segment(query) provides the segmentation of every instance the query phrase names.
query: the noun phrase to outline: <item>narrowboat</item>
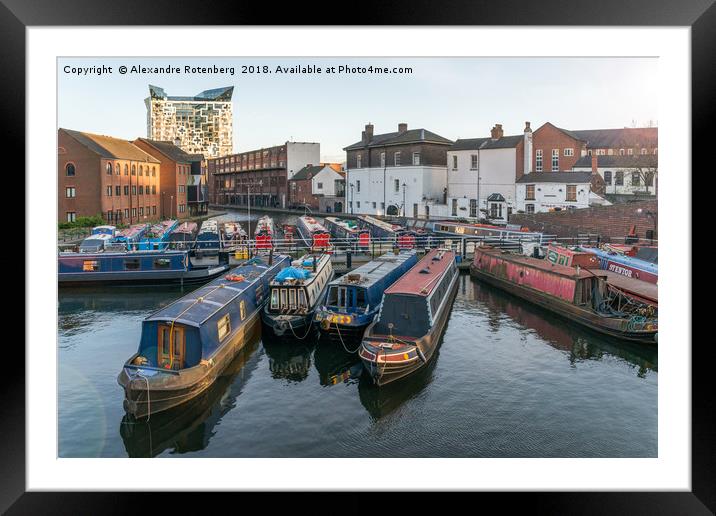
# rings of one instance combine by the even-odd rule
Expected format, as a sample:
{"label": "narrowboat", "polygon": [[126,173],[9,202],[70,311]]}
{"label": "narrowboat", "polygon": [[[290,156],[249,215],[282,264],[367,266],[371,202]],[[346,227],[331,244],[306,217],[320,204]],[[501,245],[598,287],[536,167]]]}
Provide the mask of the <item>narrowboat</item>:
{"label": "narrowboat", "polygon": [[351,219],[346,219],[335,217],[325,217],[324,222],[325,227],[329,230],[331,236],[352,247],[356,247],[360,249],[368,249],[370,246],[370,230],[366,228],[361,228],[355,220]]}
{"label": "narrowboat", "polygon": [[178,224],[178,220],[166,220],[150,226],[139,240],[136,246],[136,250],[165,250],[168,245],[169,236]]}
{"label": "narrowboat", "polygon": [[239,222],[232,221],[228,221],[221,224],[220,229],[222,236],[223,247],[233,247],[247,241],[248,235]]}
{"label": "narrowboat", "polygon": [[528,231],[527,228],[512,226],[500,226],[478,223],[467,223],[452,221],[437,221],[427,224],[434,233],[442,235],[454,235],[460,237],[479,237],[487,239],[509,240],[532,241],[542,242],[542,233]]}
{"label": "narrowboat", "polygon": [[325,227],[314,218],[310,216],[300,216],[297,221],[296,227],[299,238],[304,242],[305,246],[314,250],[322,250],[326,251],[331,248],[330,239],[330,234]]}
{"label": "narrowboat", "polygon": [[258,219],[254,233],[255,245],[257,250],[263,251],[272,249],[274,244],[275,234],[275,226],[272,218],[266,215]]}
{"label": "narrowboat", "polygon": [[118,285],[187,284],[205,282],[228,270],[228,264],[206,267],[194,267],[190,259],[188,250],[163,251],[123,251],[119,252],[109,251],[90,253],[61,252],[58,256],[58,283],[60,287],[79,286]]}
{"label": "narrowboat", "polygon": [[604,250],[594,247],[588,247],[584,246],[579,248],[582,251],[594,254],[599,258],[601,269],[613,272],[631,278],[656,284],[658,281],[658,265],[655,263],[611,251]]}
{"label": "narrowboat", "polygon": [[121,245],[124,245],[125,249],[136,249],[136,245],[144,235],[148,228],[148,224],[136,224],[116,232],[114,239],[115,242]]}
{"label": "narrowboat", "polygon": [[354,348],[356,340],[360,341],[367,326],[372,323],[379,311],[385,290],[417,263],[416,251],[404,251],[397,254],[387,253],[330,282],[326,295],[320,307],[316,312],[315,319],[321,333],[336,341]]}
{"label": "narrowboat", "polygon": [[384,221],[367,215],[358,216],[359,223],[362,228],[369,230],[373,238],[394,243],[401,249],[411,249],[422,242],[418,242],[418,230],[408,229],[400,225]]}
{"label": "narrowboat", "polygon": [[555,264],[575,267],[579,266],[584,268],[597,269],[600,267],[599,259],[593,254],[570,248],[554,243],[550,243],[547,248],[545,259]]}
{"label": "narrowboat", "polygon": [[168,243],[168,249],[191,249],[194,247],[196,238],[198,231],[198,224],[195,222],[188,222],[184,222],[174,229],[169,236]]}
{"label": "narrowboat", "polygon": [[217,221],[212,219],[210,219],[203,222],[197,235],[195,249],[196,255],[200,257],[216,255],[222,247],[222,240]]}
{"label": "narrowboat", "polygon": [[593,330],[613,337],[636,342],[653,343],[657,341],[658,320],[656,308],[624,295],[621,291],[610,286],[605,275],[596,270],[580,267],[570,267],[489,247],[476,247],[473,262],[470,269],[472,276],[560,315],[567,319],[581,324]]}
{"label": "narrowboat", "polygon": [[82,241],[79,247],[79,253],[94,253],[101,252],[108,248],[114,242],[114,238],[112,235],[105,233],[93,233]]}
{"label": "narrowboat", "polygon": [[280,272],[270,283],[270,299],[262,313],[262,319],[269,330],[278,337],[291,337],[303,340],[311,331],[315,312],[325,294],[329,283],[334,276],[330,255],[325,253],[306,254],[306,255],[292,262],[291,266]]}
{"label": "narrowboat", "polygon": [[110,225],[103,225],[101,226],[97,226],[91,229],[91,235],[102,234],[106,234],[115,237],[117,231],[116,226]]}
{"label": "narrowboat", "polygon": [[359,356],[375,384],[379,386],[385,385],[407,376],[429,363],[435,352],[447,322],[458,288],[459,273],[453,251],[442,249],[434,249],[429,252],[398,280],[385,290],[379,314],[367,328],[359,350]]}
{"label": "narrowboat", "polygon": [[266,300],[270,280],[291,262],[288,256],[275,255],[270,257],[256,257],[231,270],[229,274],[220,277],[148,316],[142,323],[142,330],[138,351],[127,360],[118,376],[118,383],[124,390],[124,410],[135,418],[144,418],[180,405],[199,396],[214,383],[248,341],[260,319],[260,313]]}

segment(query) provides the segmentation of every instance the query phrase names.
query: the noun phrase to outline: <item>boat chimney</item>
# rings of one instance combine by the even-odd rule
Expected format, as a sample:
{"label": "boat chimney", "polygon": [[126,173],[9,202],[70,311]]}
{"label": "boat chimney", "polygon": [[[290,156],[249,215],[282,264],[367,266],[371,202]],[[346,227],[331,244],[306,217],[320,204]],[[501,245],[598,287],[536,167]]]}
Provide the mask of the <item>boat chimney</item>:
{"label": "boat chimney", "polygon": [[268,264],[270,267],[273,263],[273,251],[272,247],[269,251]]}
{"label": "boat chimney", "polygon": [[313,263],[312,267],[314,274],[317,270],[317,260],[314,254],[313,259]]}

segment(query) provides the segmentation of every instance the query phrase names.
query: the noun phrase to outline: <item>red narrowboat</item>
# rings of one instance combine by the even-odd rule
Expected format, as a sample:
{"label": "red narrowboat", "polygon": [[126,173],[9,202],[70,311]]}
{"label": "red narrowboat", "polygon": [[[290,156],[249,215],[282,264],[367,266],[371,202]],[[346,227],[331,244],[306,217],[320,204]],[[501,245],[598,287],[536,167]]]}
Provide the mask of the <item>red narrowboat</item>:
{"label": "red narrowboat", "polygon": [[273,219],[266,215],[258,219],[254,234],[256,250],[267,250],[273,248],[273,240],[275,233],[275,229]]}

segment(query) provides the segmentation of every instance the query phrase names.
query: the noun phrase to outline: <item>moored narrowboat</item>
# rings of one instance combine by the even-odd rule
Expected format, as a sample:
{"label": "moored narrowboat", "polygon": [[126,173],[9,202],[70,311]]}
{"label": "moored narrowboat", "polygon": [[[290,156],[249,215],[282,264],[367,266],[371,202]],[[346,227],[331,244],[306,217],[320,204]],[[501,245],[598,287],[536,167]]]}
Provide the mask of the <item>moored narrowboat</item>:
{"label": "moored narrowboat", "polygon": [[640,259],[634,256],[629,256],[611,251],[593,247],[581,246],[579,250],[596,255],[600,261],[600,268],[609,271],[631,278],[652,283],[658,283],[658,264]]}
{"label": "moored narrowboat", "polygon": [[368,229],[373,237],[379,239],[393,243],[400,249],[411,249],[422,243],[427,234],[422,230],[420,235],[418,229],[409,229],[400,225],[384,221],[368,215],[363,215],[358,217],[359,223],[362,228]]}
{"label": "moored narrowboat", "polygon": [[114,240],[114,236],[106,233],[93,233],[82,241],[79,247],[79,253],[94,253],[101,252],[110,247],[110,246]]}
{"label": "moored narrowboat", "polygon": [[275,228],[273,219],[266,215],[258,219],[254,233],[255,245],[256,249],[262,251],[269,250],[273,248],[275,236]]}
{"label": "moored narrowboat", "polygon": [[601,333],[622,339],[646,343],[655,343],[657,338],[658,321],[655,307],[624,296],[623,292],[610,286],[605,275],[593,269],[555,264],[549,261],[520,255],[488,247],[476,247],[470,275],[481,280]]}
{"label": "moored narrowboat", "polygon": [[223,247],[233,247],[247,241],[248,235],[239,222],[233,221],[228,221],[220,224],[220,231],[222,234]]}
{"label": "moored narrowboat", "polygon": [[326,295],[315,315],[315,321],[319,326],[321,333],[346,346],[355,347],[356,340],[360,341],[367,326],[372,323],[379,311],[385,290],[417,263],[416,251],[404,251],[397,254],[387,253],[330,282]]}
{"label": "moored narrowboat", "polygon": [[118,377],[118,383],[125,390],[124,409],[132,417],[141,418],[176,407],[194,398],[211,386],[245,344],[260,320],[260,312],[267,299],[269,281],[291,261],[287,256],[276,255],[271,257],[254,258],[231,270],[229,274],[219,278],[150,315],[143,322],[138,352],[128,359]]}
{"label": "moored narrowboat", "polygon": [[355,220],[351,219],[346,219],[328,216],[324,220],[324,224],[333,237],[352,247],[356,247],[360,249],[368,249],[370,246],[370,230],[366,228],[361,228]]}
{"label": "moored narrowboat", "polygon": [[178,224],[178,220],[165,220],[150,226],[145,232],[139,240],[136,246],[136,250],[163,250],[168,246],[169,236]]}
{"label": "moored narrowboat", "polygon": [[270,283],[270,299],[262,313],[262,319],[268,329],[276,336],[297,338],[301,340],[307,337],[312,328],[315,311],[324,296],[326,290],[334,274],[329,254],[320,253],[306,255],[292,262],[290,266],[280,272]]}
{"label": "moored narrowboat", "polygon": [[173,230],[169,236],[168,241],[168,249],[192,249],[195,244],[196,236],[198,232],[198,223],[188,221],[182,223]]}
{"label": "moored narrowboat", "polygon": [[302,216],[298,218],[296,226],[298,236],[302,239],[305,246],[315,251],[328,251],[331,249],[330,234],[324,226],[314,218],[310,216]]}
{"label": "moored narrowboat", "polygon": [[358,355],[376,385],[385,385],[411,374],[429,363],[435,352],[447,322],[458,288],[459,272],[457,268],[454,252],[443,249],[434,249],[429,252],[398,280],[385,291],[380,310],[374,322],[367,327]]}
{"label": "moored narrowboat", "polygon": [[197,256],[209,256],[216,255],[222,247],[222,238],[217,221],[213,219],[208,219],[203,222],[197,235],[195,249]]}
{"label": "moored narrowboat", "polygon": [[194,267],[190,259],[188,250],[133,251],[85,253],[63,252],[58,254],[58,283],[60,287],[104,285],[145,285],[168,284],[187,284],[205,282],[226,271],[229,267],[225,264],[208,267]]}
{"label": "moored narrowboat", "polygon": [[136,224],[121,230],[115,233],[114,241],[119,244],[124,245],[125,249],[136,249],[136,245],[141,239],[149,227],[147,224]]}

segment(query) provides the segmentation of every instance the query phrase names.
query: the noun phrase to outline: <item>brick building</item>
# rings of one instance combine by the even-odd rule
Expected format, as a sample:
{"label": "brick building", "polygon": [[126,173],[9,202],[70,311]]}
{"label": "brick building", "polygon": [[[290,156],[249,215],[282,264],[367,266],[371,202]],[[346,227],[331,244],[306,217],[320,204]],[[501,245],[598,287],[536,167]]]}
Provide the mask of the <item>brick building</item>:
{"label": "brick building", "polygon": [[308,207],[313,210],[320,210],[322,205],[321,198],[330,198],[329,203],[322,206],[331,207],[331,212],[335,211],[336,203],[342,203],[345,192],[345,174],[337,171],[329,165],[308,165],[293,175],[289,182],[289,207],[294,208]]}
{"label": "brick building", "polygon": [[249,196],[252,206],[287,207],[288,199],[288,181],[294,174],[307,165],[320,162],[320,144],[308,142],[286,142],[281,145],[249,151],[219,158],[207,160],[206,169],[209,180],[209,197],[212,204],[225,205],[248,206]]}
{"label": "brick building", "polygon": [[189,217],[187,184],[191,182],[191,172],[193,157],[171,142],[154,140],[143,138],[138,138],[132,143],[154,157],[160,162],[160,217],[168,219],[181,219]]}
{"label": "brick building", "polygon": [[131,142],[123,139],[60,128],[58,132],[58,222],[73,221],[76,217],[102,215],[107,222],[119,225],[150,221],[159,219],[159,169],[160,161]]}

